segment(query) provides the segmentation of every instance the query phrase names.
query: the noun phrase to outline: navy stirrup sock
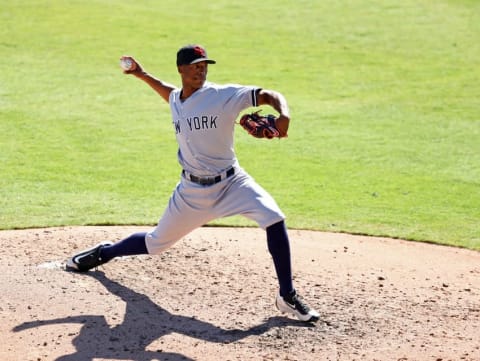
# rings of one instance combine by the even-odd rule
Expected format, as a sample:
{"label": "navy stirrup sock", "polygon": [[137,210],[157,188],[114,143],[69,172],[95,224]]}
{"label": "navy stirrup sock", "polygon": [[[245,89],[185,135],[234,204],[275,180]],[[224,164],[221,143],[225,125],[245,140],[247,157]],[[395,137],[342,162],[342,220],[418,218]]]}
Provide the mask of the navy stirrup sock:
{"label": "navy stirrup sock", "polygon": [[268,249],[272,256],[279,283],[280,287],[280,295],[285,296],[294,291],[293,283],[292,279],[291,262],[290,247],[285,222],[282,221],[266,228]]}
{"label": "navy stirrup sock", "polygon": [[135,233],[119,242],[114,244],[110,246],[104,246],[101,250],[100,257],[106,262],[107,262],[116,257],[134,255],[148,254],[145,240],[146,232],[138,232],[140,233]]}

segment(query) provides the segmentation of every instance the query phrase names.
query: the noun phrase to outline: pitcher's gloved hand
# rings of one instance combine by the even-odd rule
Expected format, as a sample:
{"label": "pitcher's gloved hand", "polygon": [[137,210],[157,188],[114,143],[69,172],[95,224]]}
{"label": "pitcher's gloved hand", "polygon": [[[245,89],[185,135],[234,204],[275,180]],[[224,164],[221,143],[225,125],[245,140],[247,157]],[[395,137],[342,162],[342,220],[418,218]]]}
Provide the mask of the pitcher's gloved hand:
{"label": "pitcher's gloved hand", "polygon": [[251,135],[257,138],[266,138],[270,139],[281,136],[276,126],[276,118],[273,114],[263,115],[259,115],[259,111],[252,113],[248,114],[244,114],[240,119],[240,125]]}

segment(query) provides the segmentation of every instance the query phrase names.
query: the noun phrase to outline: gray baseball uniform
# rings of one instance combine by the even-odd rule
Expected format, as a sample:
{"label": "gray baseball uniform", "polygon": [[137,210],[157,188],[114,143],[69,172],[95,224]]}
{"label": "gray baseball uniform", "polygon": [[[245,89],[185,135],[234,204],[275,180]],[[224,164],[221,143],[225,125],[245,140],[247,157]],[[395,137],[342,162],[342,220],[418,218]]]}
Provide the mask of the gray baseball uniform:
{"label": "gray baseball uniform", "polygon": [[179,146],[178,160],[182,168],[181,177],[157,226],[150,232],[138,232],[113,244],[101,244],[78,253],[67,260],[66,269],[77,272],[86,272],[120,256],[161,253],[191,231],[217,218],[235,215],[242,215],[257,222],[266,232],[268,249],[272,257],[279,284],[275,305],[281,312],[292,314],[302,321],[313,322],[319,320],[319,313],[308,306],[298,294],[293,286],[289,240],[283,214],[272,197],[261,187],[239,165],[233,148],[235,122],[240,112],[248,107],[268,104],[278,111],[279,117],[275,119],[275,126],[279,128],[279,136],[286,137],[290,120],[287,103],[281,94],[249,86],[231,85],[220,86],[206,81],[207,65],[217,63],[208,57],[205,49],[199,45],[186,45],[177,52],[177,66],[182,78],[182,88],[178,89],[150,75],[132,57],[122,56],[121,62],[130,62],[130,66],[124,68],[124,73],[133,74],[146,82],[165,100],[170,103],[173,125]]}
{"label": "gray baseball uniform", "polygon": [[257,106],[256,96],[258,88],[249,86],[231,85],[218,85],[208,82],[183,102],[180,98],[181,88],[171,92],[169,100],[174,128],[178,144],[178,160],[182,168],[181,179],[171,197],[163,215],[155,228],[146,235],[146,244],[149,254],[159,254],[191,231],[215,219],[236,215],[242,215],[257,222],[263,229],[284,219],[284,215],[273,198],[249,175],[240,167],[233,148],[235,121],[242,110],[252,106]]}

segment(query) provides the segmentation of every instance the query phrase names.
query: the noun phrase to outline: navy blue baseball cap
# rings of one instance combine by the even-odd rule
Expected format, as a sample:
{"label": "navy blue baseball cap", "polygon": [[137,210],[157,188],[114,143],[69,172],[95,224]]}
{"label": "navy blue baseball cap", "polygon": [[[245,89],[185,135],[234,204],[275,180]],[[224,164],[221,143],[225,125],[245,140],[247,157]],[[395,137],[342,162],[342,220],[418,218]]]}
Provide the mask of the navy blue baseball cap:
{"label": "navy blue baseball cap", "polygon": [[187,65],[197,63],[203,61],[205,61],[210,64],[215,64],[216,61],[208,58],[206,50],[202,46],[198,45],[186,45],[178,50],[177,55],[177,66],[183,65]]}

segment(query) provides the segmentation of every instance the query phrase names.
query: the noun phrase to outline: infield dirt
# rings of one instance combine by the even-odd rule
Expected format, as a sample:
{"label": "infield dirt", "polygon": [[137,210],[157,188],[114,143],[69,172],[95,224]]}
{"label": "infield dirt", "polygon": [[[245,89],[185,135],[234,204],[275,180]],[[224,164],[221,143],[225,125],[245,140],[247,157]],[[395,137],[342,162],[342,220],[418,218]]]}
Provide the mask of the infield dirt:
{"label": "infield dirt", "polygon": [[320,312],[321,320],[315,324],[307,324],[285,317],[274,308],[274,301],[277,285],[272,262],[266,247],[265,233],[260,229],[204,227],[193,232],[162,255],[129,257],[115,260],[87,274],[78,274],[64,271],[64,262],[71,254],[105,240],[116,241],[134,232],[149,229],[144,227],[64,227],[60,228],[0,231],[0,361],[89,360],[316,360],[480,360],[480,253],[462,249],[389,239],[305,231],[290,230],[296,287],[306,300]]}

